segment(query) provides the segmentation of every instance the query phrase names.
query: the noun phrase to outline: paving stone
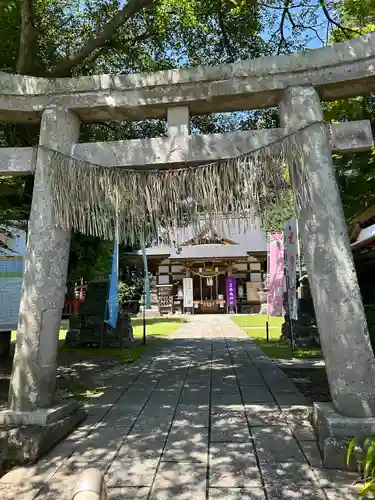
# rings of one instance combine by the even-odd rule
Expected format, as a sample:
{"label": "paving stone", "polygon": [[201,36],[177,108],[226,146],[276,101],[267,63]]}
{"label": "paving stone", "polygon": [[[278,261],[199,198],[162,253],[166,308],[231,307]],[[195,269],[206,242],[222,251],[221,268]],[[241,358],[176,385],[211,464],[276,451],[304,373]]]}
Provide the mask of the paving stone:
{"label": "paving stone", "polygon": [[200,389],[195,390],[191,388],[183,389],[179,401],[180,404],[186,404],[190,405],[197,404],[208,404],[209,402],[210,396],[209,392],[206,388]]}
{"label": "paving stone", "polygon": [[165,404],[169,406],[176,406],[180,395],[179,391],[174,390],[170,391],[154,390],[148,401],[148,404]]}
{"label": "paving stone", "polygon": [[271,393],[266,386],[253,386],[249,387],[242,387],[241,391],[244,404],[271,404],[275,401]]}
{"label": "paving stone", "polygon": [[343,471],[330,469],[317,468],[313,468],[313,472],[316,479],[316,483],[322,488],[333,489],[341,489],[352,488],[358,480],[358,474],[347,471]]}
{"label": "paving stone", "polygon": [[[60,466],[58,465],[52,466],[52,468],[42,467],[35,465],[34,466],[24,467],[19,467],[10,471],[0,479],[0,492],[6,491],[6,486],[13,490],[16,485],[27,485],[27,488],[33,491],[36,489],[37,493],[46,481],[47,482]],[[28,492],[25,489],[24,493]]]}
{"label": "paving stone", "polygon": [[214,443],[210,448],[209,477],[209,487],[257,487],[261,486],[261,480],[260,473],[257,462],[252,443]]}
{"label": "paving stone", "polygon": [[207,469],[205,465],[196,463],[188,463],[162,462],[159,467],[151,493],[150,500],[205,500],[206,496],[206,481]]}
{"label": "paving stone", "polygon": [[127,487],[125,488],[108,488],[108,500],[147,500],[148,495],[150,490],[148,487]]}
{"label": "paving stone", "polygon": [[22,485],[17,484],[13,485],[6,485],[0,484],[0,496],[1,500],[34,500],[37,496],[40,490],[40,487],[34,487],[30,485],[26,484]]}
{"label": "paving stone", "polygon": [[307,460],[311,466],[319,468],[323,466],[322,462],[322,458],[317,444],[315,441],[299,441],[299,445],[301,446],[303,452],[307,459]]}
{"label": "paving stone", "polygon": [[149,487],[152,485],[159,461],[157,458],[149,458],[143,459],[122,460],[118,459],[114,460],[105,475],[105,478],[108,488],[124,486],[143,487]]}
{"label": "paving stone", "polygon": [[265,386],[265,382],[263,378],[258,371],[251,370],[248,374],[244,375],[238,375],[237,373],[238,383],[241,388],[252,386]]}
{"label": "paving stone", "polygon": [[232,406],[242,406],[242,401],[240,391],[239,393],[238,389],[236,393],[228,393],[224,392],[213,394],[211,396],[211,405],[214,406],[227,407]]}
{"label": "paving stone", "polygon": [[251,404],[253,405],[245,404],[244,408],[248,418],[250,426],[263,426],[282,425],[286,424],[283,413],[276,405],[272,403],[273,404]]}
{"label": "paving stone", "polygon": [[239,389],[238,384],[234,385],[235,384],[225,384],[225,383],[220,385],[214,386],[212,386],[211,391],[211,396],[219,394],[219,395],[224,394],[237,394],[239,393]]}
{"label": "paving stone", "polygon": [[287,408],[291,406],[292,405],[306,405],[306,407],[309,403],[307,399],[299,392],[293,392],[289,393],[274,393],[274,396],[278,405],[282,408],[282,407]]}
{"label": "paving stone", "polygon": [[[43,460],[47,460],[50,462],[62,461],[72,455],[80,443],[76,443],[70,442],[62,441],[56,445],[53,449],[49,451],[47,455],[45,455]],[[39,466],[39,461],[38,464]]]}
{"label": "paving stone", "polygon": [[315,431],[313,427],[308,420],[298,422],[288,421],[289,426],[298,441],[316,441]]}
{"label": "paving stone", "polygon": [[126,404],[130,405],[139,404],[144,404],[148,400],[152,393],[152,389],[134,389],[131,387],[121,395],[121,396],[116,402],[116,404]]}
{"label": "paving stone", "polygon": [[223,385],[238,387],[237,378],[236,374],[232,373],[234,374],[230,374],[222,376],[214,375],[213,373],[212,380],[212,386],[217,387],[219,387]]}
{"label": "paving stone", "polygon": [[133,419],[136,419],[142,410],[144,406],[144,403],[132,404],[130,404],[125,401],[120,399],[116,404],[115,406],[116,406],[117,411],[121,412],[124,417],[126,416]]}
{"label": "paving stone", "polygon": [[314,500],[326,500],[323,490],[318,489],[314,487],[302,487],[298,489],[295,489],[289,486],[285,486],[274,488],[269,488],[266,486],[268,500],[307,500],[305,499]]}
{"label": "paving stone", "polygon": [[278,462],[271,459],[269,460],[259,460],[260,467],[264,480],[265,484],[271,488],[275,488],[283,486],[287,486],[296,489],[302,488],[304,486],[313,487],[316,482],[316,478],[310,466],[306,463],[297,463],[292,461],[286,462]]}
{"label": "paving stone", "polygon": [[172,429],[168,437],[162,457],[162,461],[187,462],[194,462],[207,463],[208,455],[208,428],[203,428],[197,429],[189,427],[180,428],[182,427],[172,428]]}
{"label": "paving stone", "polygon": [[198,427],[199,426],[208,427],[209,423],[209,409],[208,405],[178,405],[173,423],[174,426],[180,425],[181,426],[185,425]]}
{"label": "paving stone", "polygon": [[162,415],[141,414],[135,423],[129,435],[132,436],[138,435],[140,438],[145,437],[168,433],[170,428],[173,417],[174,416],[170,414]]}
{"label": "paving stone", "polygon": [[261,488],[209,488],[208,493],[208,500],[265,500],[265,491]]}
{"label": "paving stone", "polygon": [[112,390],[107,388],[104,394],[95,399],[96,403],[99,404],[113,404],[123,395],[124,391],[123,389],[116,389]]}
{"label": "paving stone", "polygon": [[95,431],[100,427],[104,428],[106,426],[113,429],[115,428],[126,429],[130,430],[130,429],[134,424],[136,417],[134,416],[129,416],[119,411],[112,411],[105,415],[98,425],[94,429]]}
{"label": "paving stone", "polygon": [[[207,483],[208,425],[211,424],[208,500],[264,500],[267,491],[267,500],[302,499],[354,500],[359,490],[351,486],[357,476],[349,473],[322,469],[312,427],[309,421],[310,406],[290,380],[227,316],[217,318],[193,317],[160,348],[150,351],[134,364],[104,373],[102,379],[108,388],[100,398],[86,405],[90,416],[74,432],[58,445],[35,466],[38,470],[18,468],[0,480],[0,498],[6,500],[58,500],[70,500],[80,472],[94,466],[105,473],[108,469],[109,500],[206,500]],[[265,482],[263,490],[257,457]]]}
{"label": "paving stone", "polygon": [[353,488],[337,489],[333,489],[325,488],[324,491],[328,500],[358,500],[359,496],[358,491],[358,489]]}
{"label": "paving stone", "polygon": [[138,435],[130,436],[127,437],[121,446],[118,451],[117,457],[123,459],[128,460],[133,459],[153,457],[152,458],[160,457],[167,437],[167,433],[154,436],[142,437]]}
{"label": "paving stone", "polygon": [[233,412],[231,416],[213,414],[211,418],[211,442],[242,442],[251,441],[250,431],[249,430],[247,421],[244,413],[240,413],[234,416],[233,417]]}
{"label": "paving stone", "polygon": [[280,407],[287,421],[292,422],[303,422],[310,419],[312,412],[312,407],[309,405],[292,405],[288,406]]}
{"label": "paving stone", "polygon": [[[98,404],[89,402],[84,404],[84,408],[88,415],[89,416],[98,415],[96,416],[101,416],[105,415],[108,411],[110,411],[113,406],[113,404]],[[83,423],[85,422],[84,420]]]}
{"label": "paving stone", "polygon": [[271,459],[277,462],[293,461],[304,462],[305,458],[300,449],[297,442],[289,429],[286,425],[282,426],[257,427],[252,428],[252,434],[254,438],[257,452],[260,460],[264,460]]}
{"label": "paving stone", "polygon": [[159,415],[163,416],[164,415],[169,416],[174,414],[176,409],[175,405],[164,404],[162,403],[158,404],[154,403],[152,404],[148,404],[143,408],[142,413],[144,415],[156,416]]}

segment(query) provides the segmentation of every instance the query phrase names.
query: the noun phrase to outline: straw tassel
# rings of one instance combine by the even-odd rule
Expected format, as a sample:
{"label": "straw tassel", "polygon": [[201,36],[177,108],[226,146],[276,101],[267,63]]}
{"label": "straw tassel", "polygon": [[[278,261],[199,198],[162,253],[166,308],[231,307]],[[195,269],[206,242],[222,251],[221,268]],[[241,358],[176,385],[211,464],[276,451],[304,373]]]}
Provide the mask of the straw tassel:
{"label": "straw tassel", "polygon": [[[307,129],[319,126],[321,132],[324,122],[315,122],[272,143],[241,156],[204,165],[166,170],[145,169],[139,170],[117,167],[103,167],[50,150],[51,184],[51,194],[55,225],[64,230],[73,230],[104,239],[113,239],[117,210],[117,200],[120,200],[118,208],[120,242],[135,244],[141,234],[146,241],[162,240],[169,244],[177,244],[182,242],[175,241],[176,229],[192,224],[196,229],[202,229],[201,215],[211,218],[220,213],[229,213],[246,221],[245,229],[252,229],[255,216],[261,216],[266,206],[278,199],[285,187],[282,181],[282,171],[286,164],[291,167],[306,154],[303,150],[305,134],[312,133]],[[221,218],[221,224],[225,224],[225,218]]]}

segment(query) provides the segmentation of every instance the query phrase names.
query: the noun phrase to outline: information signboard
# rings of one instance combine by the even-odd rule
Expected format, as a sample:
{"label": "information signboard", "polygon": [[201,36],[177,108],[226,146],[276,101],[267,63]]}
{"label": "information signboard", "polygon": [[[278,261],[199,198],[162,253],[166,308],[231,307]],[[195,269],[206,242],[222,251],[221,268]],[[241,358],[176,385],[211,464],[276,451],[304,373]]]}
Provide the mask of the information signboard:
{"label": "information signboard", "polygon": [[0,238],[9,248],[9,250],[1,248],[0,253],[0,332],[18,329],[17,328],[22,283],[24,267],[24,260],[26,253],[26,232],[18,229],[11,230],[13,237],[10,237],[0,234]]}

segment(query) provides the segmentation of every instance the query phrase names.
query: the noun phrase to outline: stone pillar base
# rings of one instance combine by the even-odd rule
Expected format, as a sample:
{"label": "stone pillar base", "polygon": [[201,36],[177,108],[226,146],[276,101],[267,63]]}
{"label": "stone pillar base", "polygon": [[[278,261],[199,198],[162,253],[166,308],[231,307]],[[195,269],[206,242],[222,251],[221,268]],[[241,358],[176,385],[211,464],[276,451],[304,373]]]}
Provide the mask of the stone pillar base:
{"label": "stone pillar base", "polygon": [[32,464],[36,462],[42,455],[46,453],[68,434],[82,421],[87,417],[86,413],[79,402],[72,401],[65,404],[51,408],[25,412],[6,410],[0,412],[0,469],[6,469],[15,465]]}
{"label": "stone pillar base", "polygon": [[347,464],[347,453],[349,445],[353,437],[361,437],[365,438],[375,435],[375,418],[366,418],[348,417],[343,415],[338,412],[331,403],[314,403],[313,420],[318,439],[318,444],[322,453],[324,467],[330,469],[352,470],[357,471],[359,467],[358,462],[358,453],[362,451],[360,445],[356,446],[355,452],[352,455],[349,466]]}

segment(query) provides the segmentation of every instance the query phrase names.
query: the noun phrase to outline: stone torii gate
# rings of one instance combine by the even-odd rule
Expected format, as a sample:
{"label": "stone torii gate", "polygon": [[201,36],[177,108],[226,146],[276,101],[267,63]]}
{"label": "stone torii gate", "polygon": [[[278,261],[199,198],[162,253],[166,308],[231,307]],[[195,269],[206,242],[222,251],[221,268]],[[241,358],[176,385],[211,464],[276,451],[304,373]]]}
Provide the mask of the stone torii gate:
{"label": "stone torii gate", "polygon": [[[194,164],[240,155],[299,129],[312,122],[322,122],[323,115],[320,100],[334,100],[375,92],[375,33],[310,52],[243,61],[226,65],[117,76],[104,75],[52,80],[0,73],[0,120],[11,123],[41,123],[39,145],[105,166],[136,166]],[[361,121],[331,125],[331,134],[323,123],[315,129],[303,132],[303,152],[292,179],[306,262],[332,397],[333,405],[315,405],[315,419],[327,467],[340,465],[337,445],[345,444],[345,436],[355,435],[359,430],[373,434],[375,429],[375,364],[349,242],[343,211],[332,163],[332,150],[344,152],[360,151],[373,146],[370,122]],[[9,395],[9,410],[0,413],[0,425],[16,428],[20,460],[28,453],[34,459],[82,418],[77,406],[72,404],[57,408],[52,406],[56,376],[56,362],[59,326],[64,297],[71,235],[53,226],[52,220],[47,149],[19,148],[3,148],[0,152],[0,173],[9,175],[34,174],[35,178],[16,349]],[[191,116],[207,113],[265,108],[279,106],[281,129],[195,136],[189,135],[189,121]],[[168,137],[137,140],[78,144],[80,122],[116,120],[140,120],[149,118],[168,118]],[[35,445],[30,452],[26,425],[34,429]],[[308,193],[309,204],[303,204],[300,193]]]}

